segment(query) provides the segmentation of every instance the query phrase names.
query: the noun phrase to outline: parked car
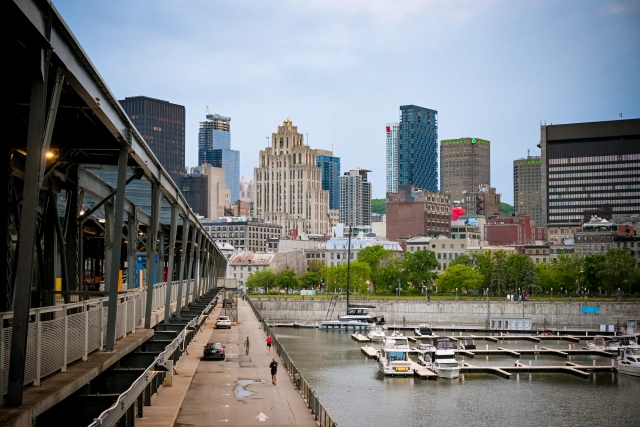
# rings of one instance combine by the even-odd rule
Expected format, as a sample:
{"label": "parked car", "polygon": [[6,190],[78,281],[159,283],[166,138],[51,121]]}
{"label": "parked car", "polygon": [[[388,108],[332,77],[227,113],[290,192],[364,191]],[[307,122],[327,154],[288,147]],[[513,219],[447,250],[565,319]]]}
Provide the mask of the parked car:
{"label": "parked car", "polygon": [[236,300],[231,298],[227,298],[223,300],[223,308],[226,307],[233,307],[235,301]]}
{"label": "parked car", "polygon": [[226,347],[219,342],[209,343],[206,345],[204,347],[202,359],[209,359],[207,358],[214,359],[225,360],[225,351],[224,348]]}
{"label": "parked car", "polygon": [[231,322],[229,317],[227,316],[221,316],[217,319],[215,327],[218,328],[231,328]]}

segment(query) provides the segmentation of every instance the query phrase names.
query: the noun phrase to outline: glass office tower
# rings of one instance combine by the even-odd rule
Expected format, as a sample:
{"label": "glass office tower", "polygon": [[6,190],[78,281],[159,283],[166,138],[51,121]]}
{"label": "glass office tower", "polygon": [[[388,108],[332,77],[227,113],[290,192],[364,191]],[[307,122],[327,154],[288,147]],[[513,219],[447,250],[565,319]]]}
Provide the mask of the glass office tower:
{"label": "glass office tower", "polygon": [[223,169],[225,173],[225,183],[227,187],[231,192],[231,201],[234,202],[240,198],[240,155],[239,151],[230,149],[231,138],[230,135],[230,124],[231,118],[222,116],[217,114],[207,114],[205,122],[200,122],[200,126],[198,138],[198,160],[199,164],[208,164],[215,167],[219,167]]}
{"label": "glass office tower", "polygon": [[399,170],[398,185],[409,185],[430,191],[438,191],[438,149],[437,145],[438,135],[437,111],[413,105],[405,105],[400,107],[400,118],[398,160]]}
{"label": "glass office tower", "polygon": [[340,158],[328,155],[316,155],[316,166],[321,169],[322,189],[329,191],[329,209],[336,210],[340,209]]}

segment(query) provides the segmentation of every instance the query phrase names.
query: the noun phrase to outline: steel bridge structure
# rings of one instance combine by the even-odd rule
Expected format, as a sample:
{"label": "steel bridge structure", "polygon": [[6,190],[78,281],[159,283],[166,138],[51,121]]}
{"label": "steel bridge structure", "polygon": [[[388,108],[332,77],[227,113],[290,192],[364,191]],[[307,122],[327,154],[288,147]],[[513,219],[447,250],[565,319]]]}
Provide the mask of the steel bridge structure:
{"label": "steel bridge structure", "polygon": [[[47,0],[6,0],[0,6],[0,38],[4,59],[0,70],[3,88],[0,92],[0,125],[3,130],[0,185],[3,208],[0,212],[0,264],[2,271],[0,287],[0,386],[7,406],[21,406],[25,385],[38,384],[46,366],[31,352],[40,351],[47,324],[58,319],[65,333],[76,330],[73,315],[83,315],[78,327],[85,336],[83,349],[75,353],[83,358],[94,348],[112,351],[117,338],[138,326],[152,327],[152,311],[164,306],[163,323],[170,323],[201,295],[216,286],[217,277],[224,275],[227,261],[189,206],[179,190],[133,125],[55,7]],[[73,350],[64,334],[64,345],[53,343],[64,370]],[[146,263],[143,275],[137,269],[142,254]],[[91,329],[93,312],[99,329]],[[103,278],[104,286],[89,292]]]}

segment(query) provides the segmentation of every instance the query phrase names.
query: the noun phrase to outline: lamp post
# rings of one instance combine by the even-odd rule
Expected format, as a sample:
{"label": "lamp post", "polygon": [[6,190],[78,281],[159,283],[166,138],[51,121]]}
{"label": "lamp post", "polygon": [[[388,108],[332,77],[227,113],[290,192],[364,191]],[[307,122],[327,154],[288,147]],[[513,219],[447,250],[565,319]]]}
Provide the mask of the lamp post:
{"label": "lamp post", "polygon": [[455,300],[457,301],[458,300],[457,293],[457,288],[455,288],[456,295]]}
{"label": "lamp post", "polygon": [[618,288],[617,293],[617,298],[619,302],[621,296],[620,292],[620,288]]}
{"label": "lamp post", "polygon": [[551,302],[553,299],[553,286],[551,289]]}
{"label": "lamp post", "polygon": [[367,299],[369,299],[370,287],[370,281],[368,280],[366,281],[367,287]]}

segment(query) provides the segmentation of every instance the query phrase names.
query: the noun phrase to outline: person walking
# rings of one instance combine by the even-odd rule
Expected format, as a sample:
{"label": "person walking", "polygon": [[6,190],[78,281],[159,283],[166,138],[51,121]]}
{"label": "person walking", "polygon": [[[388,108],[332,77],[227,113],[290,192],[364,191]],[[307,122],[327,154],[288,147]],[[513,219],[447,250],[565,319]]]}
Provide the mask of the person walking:
{"label": "person walking", "polygon": [[272,339],[269,335],[266,340],[268,350],[268,354],[270,354],[270,351],[272,343]]}
{"label": "person walking", "polygon": [[250,341],[248,335],[245,341],[244,340],[244,345],[246,353],[247,356],[249,354],[250,346]]}
{"label": "person walking", "polygon": [[276,380],[278,363],[276,361],[274,357],[272,360],[272,361],[269,366],[271,370],[272,382],[275,386],[276,384]]}

